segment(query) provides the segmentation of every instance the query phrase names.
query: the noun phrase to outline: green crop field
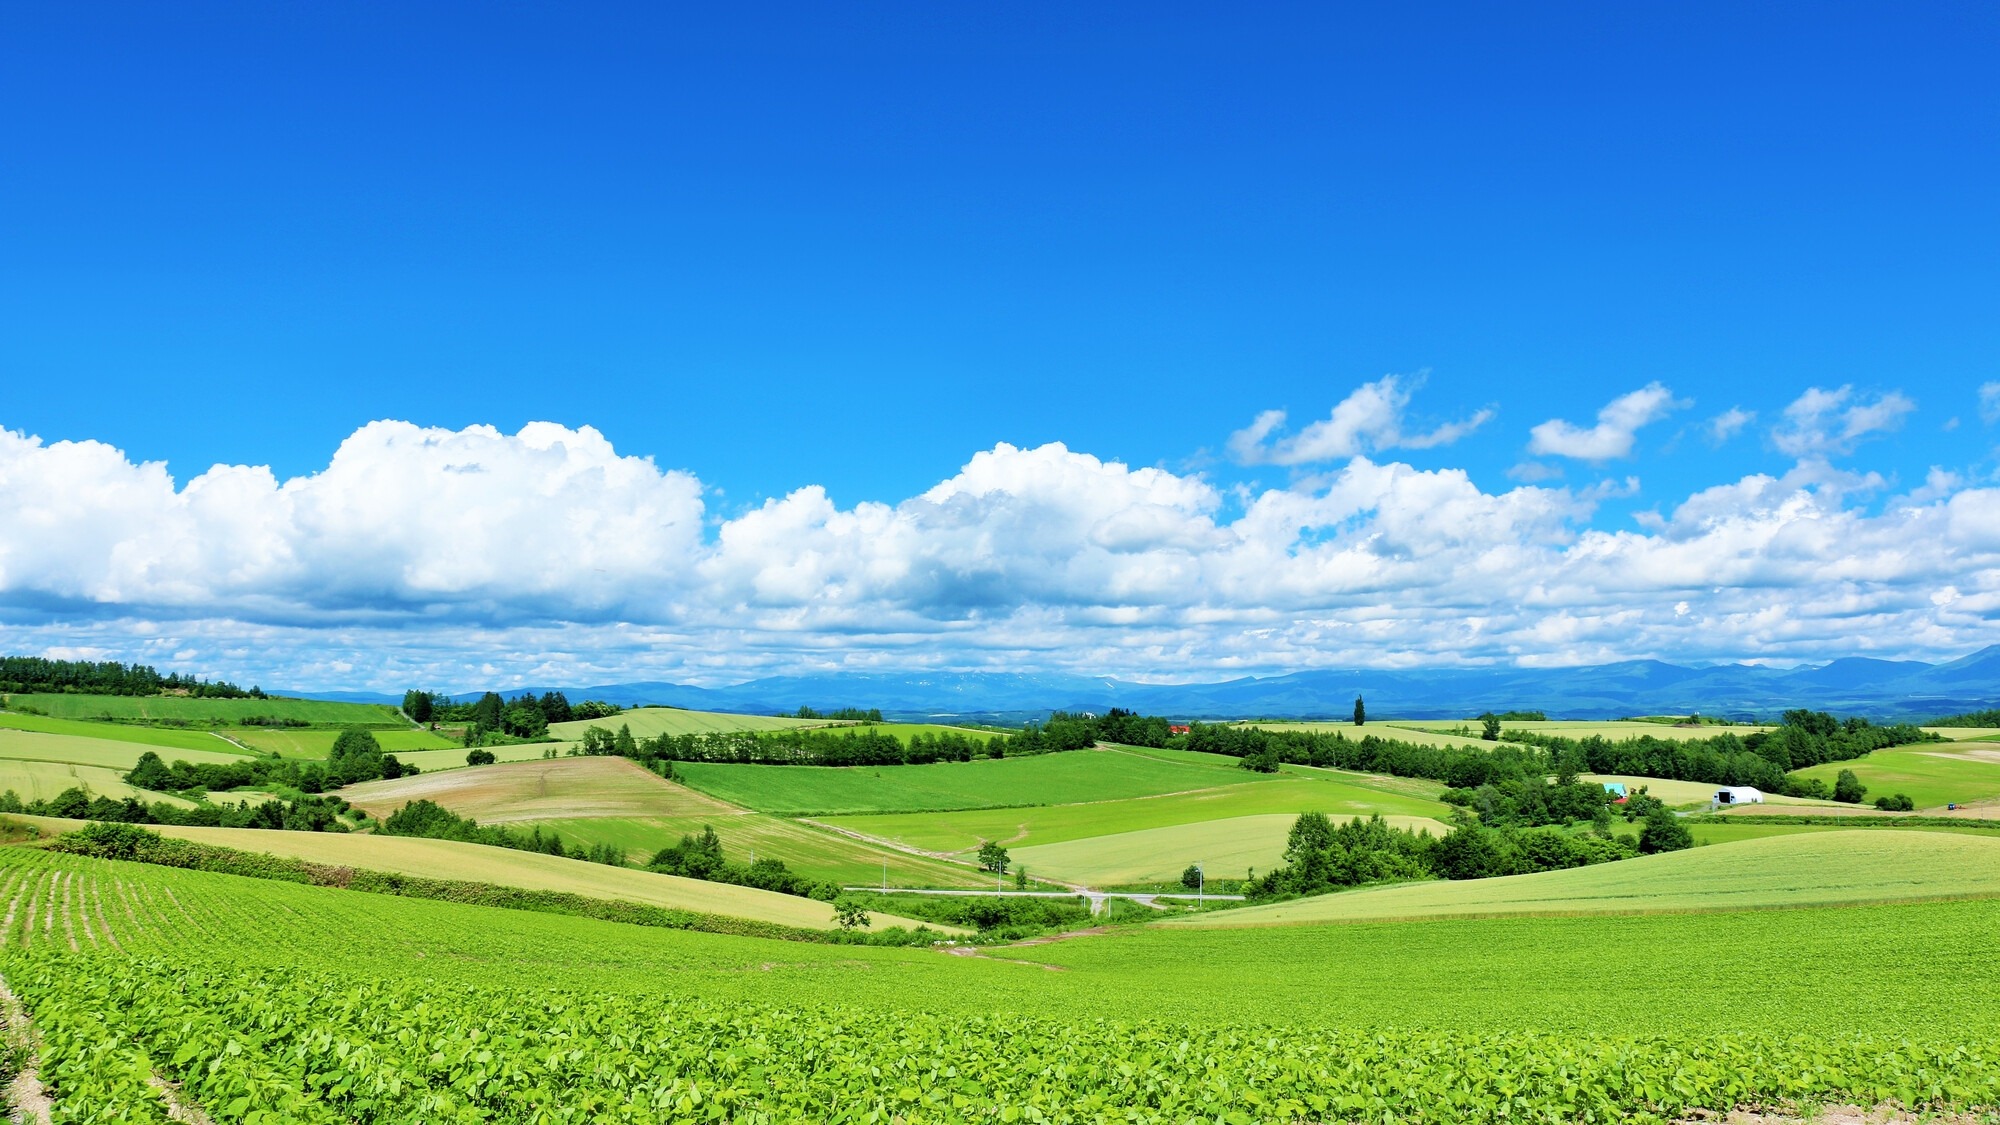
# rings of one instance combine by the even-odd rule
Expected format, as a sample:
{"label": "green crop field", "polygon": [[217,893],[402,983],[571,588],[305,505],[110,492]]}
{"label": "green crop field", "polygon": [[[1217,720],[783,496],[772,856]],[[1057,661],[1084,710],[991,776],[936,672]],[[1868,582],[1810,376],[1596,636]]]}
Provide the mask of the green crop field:
{"label": "green crop field", "polygon": [[236,748],[210,731],[181,729],[63,719],[0,711],[0,729],[45,734],[64,735],[138,744],[141,749],[154,749],[171,760],[171,749],[236,752]]}
{"label": "green crop field", "polygon": [[839,724],[824,720],[806,720],[794,718],[697,711],[660,707],[632,709],[606,718],[553,724],[550,732],[552,736],[569,741],[579,741],[587,728],[596,726],[615,732],[622,726],[629,728],[636,738],[647,738],[664,734],[679,735],[717,732],[770,731],[806,727],[822,727]]}
{"label": "green crop field", "polygon": [[1795,776],[1823,779],[1830,787],[1842,769],[1852,769],[1867,788],[1867,801],[1897,793],[1909,795],[1920,810],[1940,809],[1948,803],[1971,804],[2000,801],[2000,749],[1977,745],[1947,745],[1929,744],[1874,751],[1862,758],[1840,763],[1827,763],[1795,772]]}
{"label": "green crop field", "polygon": [[621,758],[579,757],[466,769],[347,787],[341,795],[377,816],[387,816],[410,800],[427,799],[483,823],[556,831],[565,841],[618,846],[633,861],[643,863],[656,851],[710,826],[723,838],[725,857],[745,864],[755,857],[779,859],[808,877],[846,884],[877,883],[887,875],[901,885],[956,887],[985,886],[985,879],[967,866],[873,845],[835,832],[747,810],[661,778]]}
{"label": "green crop field", "polygon": [[1567,870],[1496,878],[1371,888],[1179,920],[1178,925],[1251,926],[1470,915],[1716,910],[1831,905],[1938,898],[2000,896],[2000,838],[1958,833],[1914,833],[1889,830],[1846,830],[1777,836]]}
{"label": "green crop field", "polygon": [[0,729],[0,758],[96,766],[122,773],[130,771],[144,753],[155,752],[168,761],[179,759],[199,763],[227,763],[244,761],[245,757],[220,739],[208,738],[211,747],[198,750],[151,746],[140,743],[80,736]]}
{"label": "green crop field", "polygon": [[[1635,793],[1642,787],[1647,788],[1648,794],[1674,806],[1706,806],[1720,787],[1709,783],[1653,778],[1629,775],[1605,775],[1588,774],[1579,776],[1585,780],[1622,783],[1627,786],[1628,793]],[[1806,806],[1839,810],[1853,807],[1834,802],[1792,797],[1765,793],[1765,805]]]}
{"label": "green crop field", "polygon": [[[318,730],[275,728],[241,728],[228,732],[228,738],[258,751],[293,759],[326,759],[341,731],[337,729]],[[406,728],[387,730],[371,730],[371,734],[384,751],[400,755],[409,751],[450,749],[459,745],[458,741],[426,730]]]}
{"label": "green crop field", "polygon": [[[1014,848],[1011,859],[1038,877],[1102,887],[1111,885],[1172,882],[1192,863],[1200,863],[1210,880],[1244,878],[1251,869],[1268,871],[1282,863],[1288,834],[1297,814],[1263,814],[1103,835],[1057,843]],[[1442,822],[1428,818],[1397,816],[1387,818],[1394,827],[1426,831],[1442,837],[1449,829]]]}
{"label": "green crop field", "polygon": [[109,719],[162,721],[235,727],[240,718],[262,716],[298,720],[321,725],[379,725],[404,728],[409,725],[395,709],[385,705],[291,699],[224,699],[171,696],[119,696],[72,694],[15,694],[4,697],[10,710],[28,706],[49,717],[77,720]]}
{"label": "green crop field", "polygon": [[1374,815],[1438,818],[1448,813],[1443,803],[1404,791],[1404,779],[1384,779],[1382,786],[1363,775],[1300,769],[1253,782],[1245,771],[1236,770],[1234,783],[1188,793],[1113,801],[926,814],[853,815],[816,818],[824,823],[906,846],[941,852],[968,852],[988,839],[1023,847],[1238,817],[1318,811],[1341,817]]}
{"label": "green crop field", "polygon": [[[1740,1105],[1811,1108],[1827,1102],[1960,1107],[2000,1102],[2000,977],[1989,951],[2000,908],[1996,901],[1643,917],[1526,918],[1229,930],[1151,927],[1005,952],[1011,960],[733,938],[53,856],[19,848],[0,850],[0,898],[7,900],[0,965],[40,1036],[40,1063],[64,1119],[165,1121],[155,1077],[222,1121],[258,1114],[297,1122],[785,1120],[1144,1122],[1211,1120],[1288,1122],[1366,1117],[1375,1121],[1679,1120]],[[1834,964],[1870,986],[1832,990],[1807,966]]]}
{"label": "green crop field", "polygon": [[766,812],[795,815],[989,808],[1117,799],[1207,788],[1243,781],[1249,774],[1235,767],[1192,761],[1174,761],[1118,750],[1085,750],[1015,758],[902,766],[822,767],[681,763],[675,768],[691,786],[736,804]]}

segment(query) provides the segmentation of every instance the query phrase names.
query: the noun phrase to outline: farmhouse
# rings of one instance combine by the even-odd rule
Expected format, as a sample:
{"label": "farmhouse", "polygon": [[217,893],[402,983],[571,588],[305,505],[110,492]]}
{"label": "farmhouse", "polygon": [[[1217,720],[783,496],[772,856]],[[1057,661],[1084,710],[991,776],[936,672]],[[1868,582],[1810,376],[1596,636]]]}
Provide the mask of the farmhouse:
{"label": "farmhouse", "polygon": [[1724,805],[1759,803],[1764,803],[1764,795],[1756,788],[1744,786],[1720,787],[1713,796],[1714,803]]}

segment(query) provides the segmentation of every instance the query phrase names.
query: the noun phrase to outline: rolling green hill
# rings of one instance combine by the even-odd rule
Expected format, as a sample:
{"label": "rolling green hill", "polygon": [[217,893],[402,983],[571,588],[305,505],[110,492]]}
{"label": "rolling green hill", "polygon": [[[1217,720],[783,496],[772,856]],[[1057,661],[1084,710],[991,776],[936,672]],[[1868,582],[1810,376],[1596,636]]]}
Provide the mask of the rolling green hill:
{"label": "rolling green hill", "polygon": [[1251,776],[1231,765],[1168,759],[1120,750],[1086,750],[1026,757],[900,766],[824,767],[680,763],[675,768],[690,786],[744,807],[786,815],[831,815],[845,813],[966,809],[1041,805],[1153,795],[1239,783]]}
{"label": "rolling green hill", "polygon": [[1445,881],[1365,889],[1175,920],[1171,925],[1232,927],[1513,914],[1635,913],[1844,905],[1873,902],[2000,896],[2000,839],[1954,833],[1919,833],[1888,830],[1847,830],[1756,839],[1568,870],[1477,880]]}
{"label": "rolling green hill", "polygon": [[64,719],[0,711],[0,729],[41,734],[63,735],[138,744],[141,749],[155,749],[171,761],[171,750],[186,750],[235,752],[237,748],[210,731]]}
{"label": "rolling green hill", "polygon": [[1823,764],[1795,772],[1795,776],[1821,779],[1831,786],[1842,769],[1852,769],[1867,788],[1867,801],[1901,792],[1911,797],[1919,810],[1938,810],[1947,804],[2000,804],[2000,747],[1980,743],[1932,744],[1881,749],[1853,761]]}
{"label": "rolling green hill", "polygon": [[0,759],[53,762],[95,766],[123,773],[131,770],[145,752],[156,752],[166,761],[184,760],[194,763],[227,763],[244,761],[246,756],[221,739],[204,736],[208,746],[201,749],[156,746],[134,742],[91,737],[0,729]]}

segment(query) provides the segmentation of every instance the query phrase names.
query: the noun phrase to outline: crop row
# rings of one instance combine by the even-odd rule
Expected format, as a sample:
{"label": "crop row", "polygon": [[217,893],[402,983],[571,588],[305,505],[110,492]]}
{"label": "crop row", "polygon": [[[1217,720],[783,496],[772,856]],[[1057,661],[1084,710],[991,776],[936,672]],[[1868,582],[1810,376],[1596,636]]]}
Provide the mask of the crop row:
{"label": "crop row", "polygon": [[1420,1031],[1292,1031],[1198,1028],[1143,1021],[942,1015],[893,1009],[782,1008],[646,995],[438,985],[421,979],[364,982],[293,968],[177,964],[158,959],[40,949],[9,954],[5,971],[44,1035],[45,1071],[56,1078],[63,1121],[155,1120],[159,1109],[140,1078],[150,1070],[175,1080],[218,1121],[512,1122],[653,1121],[1000,1122],[1670,1120],[1702,1107],[1890,1100],[1916,1108],[2000,1103],[2000,1051],[1993,1044],[1929,1045],[1878,1037],[1632,1037]]}

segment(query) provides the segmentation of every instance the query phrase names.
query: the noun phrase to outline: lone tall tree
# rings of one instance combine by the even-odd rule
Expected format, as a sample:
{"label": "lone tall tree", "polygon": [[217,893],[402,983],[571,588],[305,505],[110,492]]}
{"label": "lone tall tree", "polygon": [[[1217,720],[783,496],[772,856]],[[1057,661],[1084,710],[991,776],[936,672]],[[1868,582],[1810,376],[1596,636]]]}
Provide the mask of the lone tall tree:
{"label": "lone tall tree", "polygon": [[1354,704],[1353,717],[1354,726],[1361,726],[1365,724],[1365,708],[1363,700],[1358,694]]}

